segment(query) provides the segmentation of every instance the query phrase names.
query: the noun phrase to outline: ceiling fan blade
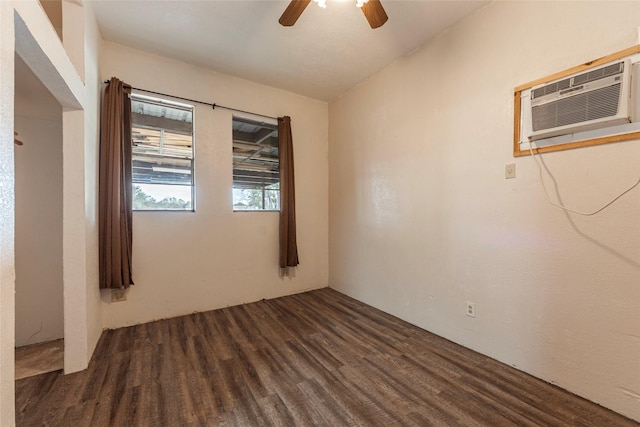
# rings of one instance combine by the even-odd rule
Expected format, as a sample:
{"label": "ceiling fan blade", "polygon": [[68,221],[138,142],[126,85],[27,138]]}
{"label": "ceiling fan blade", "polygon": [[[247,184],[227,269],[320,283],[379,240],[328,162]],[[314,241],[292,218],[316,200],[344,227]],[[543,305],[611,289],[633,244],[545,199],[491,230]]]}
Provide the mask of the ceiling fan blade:
{"label": "ceiling fan blade", "polygon": [[361,9],[370,25],[374,29],[380,27],[389,19],[382,5],[379,0],[370,0],[361,7]]}
{"label": "ceiling fan blade", "polygon": [[293,26],[296,22],[302,13],[311,1],[312,0],[291,0],[291,2],[283,13],[279,20],[279,23],[284,26]]}

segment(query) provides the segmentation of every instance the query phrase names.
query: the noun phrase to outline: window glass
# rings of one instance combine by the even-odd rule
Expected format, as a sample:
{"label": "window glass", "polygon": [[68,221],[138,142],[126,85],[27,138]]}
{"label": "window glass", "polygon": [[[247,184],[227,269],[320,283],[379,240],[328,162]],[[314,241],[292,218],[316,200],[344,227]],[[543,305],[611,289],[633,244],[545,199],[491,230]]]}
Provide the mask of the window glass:
{"label": "window glass", "polygon": [[233,117],[233,206],[235,211],[278,211],[280,207],[280,192],[277,124],[258,121],[241,117]]}
{"label": "window glass", "polygon": [[193,135],[193,107],[138,95],[132,95],[132,149],[134,210],[194,210],[194,164]]}

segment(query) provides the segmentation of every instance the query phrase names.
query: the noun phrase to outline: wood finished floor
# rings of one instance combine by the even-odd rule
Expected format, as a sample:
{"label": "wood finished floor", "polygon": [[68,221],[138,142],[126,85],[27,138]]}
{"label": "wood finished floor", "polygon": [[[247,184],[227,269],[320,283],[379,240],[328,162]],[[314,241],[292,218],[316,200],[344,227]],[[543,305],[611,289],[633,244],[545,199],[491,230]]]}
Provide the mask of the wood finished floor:
{"label": "wood finished floor", "polygon": [[64,357],[64,339],[57,340],[20,347],[15,349],[15,378],[20,379],[55,371],[63,369]]}
{"label": "wood finished floor", "polygon": [[16,381],[16,424],[23,426],[189,426],[209,425],[252,426],[272,425],[293,426],[317,425],[328,426],[391,426],[395,425],[486,426],[629,426],[638,424],[617,414],[507,366],[413,326],[325,287],[317,291],[109,331],[103,334],[88,370],[64,376],[56,372]]}

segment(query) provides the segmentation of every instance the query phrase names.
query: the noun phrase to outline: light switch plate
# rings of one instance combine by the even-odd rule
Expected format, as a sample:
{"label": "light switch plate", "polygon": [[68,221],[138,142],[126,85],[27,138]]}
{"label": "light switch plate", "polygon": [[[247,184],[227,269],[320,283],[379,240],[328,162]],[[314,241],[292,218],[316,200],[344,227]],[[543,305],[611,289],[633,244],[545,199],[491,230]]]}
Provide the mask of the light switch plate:
{"label": "light switch plate", "polygon": [[516,176],[516,166],[513,162],[512,164],[507,164],[505,167],[505,179],[514,179]]}

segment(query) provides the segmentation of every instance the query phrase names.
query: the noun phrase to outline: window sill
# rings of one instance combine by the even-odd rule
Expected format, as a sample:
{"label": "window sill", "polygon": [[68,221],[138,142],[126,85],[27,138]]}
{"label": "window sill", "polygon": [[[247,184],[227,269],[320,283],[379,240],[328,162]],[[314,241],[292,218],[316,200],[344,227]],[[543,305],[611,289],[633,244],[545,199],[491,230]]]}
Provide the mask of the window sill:
{"label": "window sill", "polygon": [[278,210],[235,210],[234,208],[233,212],[236,213],[268,213],[270,212],[275,213],[279,213],[282,211]]}
{"label": "window sill", "polygon": [[132,213],[145,212],[160,212],[167,213],[165,212],[178,213],[195,213],[195,210],[174,209],[151,209],[145,210],[137,209],[132,211],[134,212]]}

